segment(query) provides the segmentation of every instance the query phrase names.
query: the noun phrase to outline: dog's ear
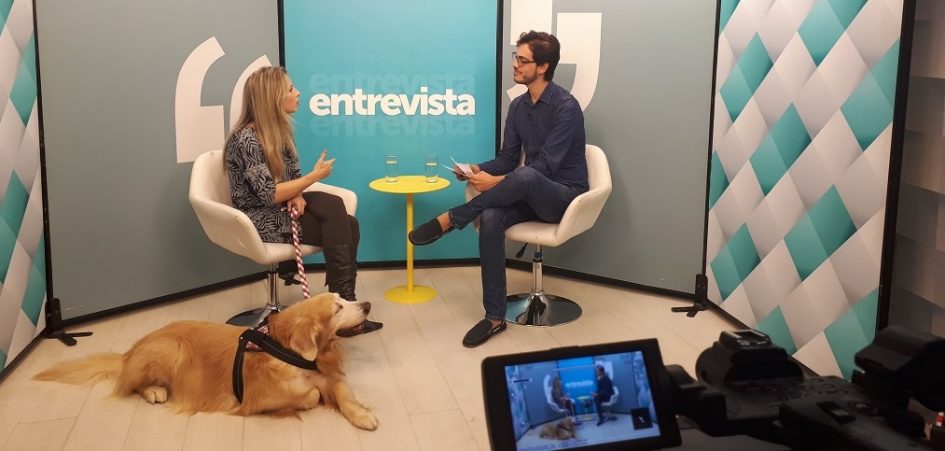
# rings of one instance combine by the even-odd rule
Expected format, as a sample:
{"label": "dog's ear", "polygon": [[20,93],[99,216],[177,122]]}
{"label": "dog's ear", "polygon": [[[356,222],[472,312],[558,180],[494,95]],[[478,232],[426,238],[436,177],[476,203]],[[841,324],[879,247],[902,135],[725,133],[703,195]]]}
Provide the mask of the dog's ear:
{"label": "dog's ear", "polygon": [[317,342],[320,331],[318,325],[313,321],[306,324],[296,324],[291,333],[289,339],[289,347],[297,352],[304,358],[308,360],[313,360],[317,357],[318,351]]}

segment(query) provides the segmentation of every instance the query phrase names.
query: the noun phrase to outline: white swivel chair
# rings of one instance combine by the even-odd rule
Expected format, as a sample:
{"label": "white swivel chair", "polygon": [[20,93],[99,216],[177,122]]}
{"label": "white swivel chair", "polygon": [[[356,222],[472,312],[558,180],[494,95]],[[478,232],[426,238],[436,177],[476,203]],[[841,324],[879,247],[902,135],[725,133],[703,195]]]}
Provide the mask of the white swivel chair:
{"label": "white swivel chair", "polygon": [[548,373],[544,378],[543,382],[543,386],[547,404],[551,410],[559,414],[564,415],[573,415],[575,412],[570,412],[567,408],[563,408],[556,403],[552,395],[552,376]]}
{"label": "white swivel chair", "polygon": [[[619,391],[614,381],[613,365],[611,361],[595,360],[595,367],[600,366],[604,368],[604,372],[611,381],[613,385],[613,395],[608,400],[602,400],[601,405],[602,409],[609,410],[615,403],[616,405],[619,395]],[[604,412],[598,412],[601,417],[605,419]],[[608,417],[608,419],[613,419],[612,417]]]}
{"label": "white swivel chair", "polygon": [[[514,225],[506,231],[506,239],[536,245],[532,266],[534,283],[530,292],[511,295],[507,297],[506,320],[522,325],[537,326],[553,326],[573,322],[581,316],[582,310],[578,304],[566,298],[545,293],[542,287],[542,246],[558,247],[571,238],[591,228],[596,221],[612,189],[611,177],[606,156],[598,146],[586,145],[586,155],[588,170],[589,190],[575,198],[566,210],[560,222],[556,224],[537,221],[529,221]],[[467,200],[478,194],[473,188],[467,187]]]}
{"label": "white swivel chair", "polygon": [[[189,190],[189,199],[201,225],[208,238],[214,243],[234,253],[250,259],[259,264],[268,266],[269,299],[266,306],[241,313],[228,320],[228,324],[250,327],[254,327],[259,324],[271,313],[280,311],[281,307],[278,297],[277,284],[278,262],[295,259],[294,246],[290,244],[263,243],[254,225],[246,215],[232,206],[229,189],[229,182],[223,163],[222,151],[217,150],[201,154],[193,164]],[[329,192],[342,198],[348,214],[354,215],[358,199],[353,191],[320,183],[316,183],[305,190]],[[301,245],[302,255],[309,255],[322,250],[315,246]]]}

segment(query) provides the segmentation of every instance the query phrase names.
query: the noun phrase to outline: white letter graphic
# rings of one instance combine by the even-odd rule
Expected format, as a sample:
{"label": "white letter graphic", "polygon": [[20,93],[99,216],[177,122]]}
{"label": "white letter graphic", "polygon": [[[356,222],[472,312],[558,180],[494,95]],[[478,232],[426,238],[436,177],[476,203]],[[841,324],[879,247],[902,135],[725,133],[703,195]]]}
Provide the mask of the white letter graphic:
{"label": "white letter graphic", "polygon": [[222,147],[224,133],[223,105],[201,106],[201,97],[202,85],[209,67],[218,59],[225,54],[215,37],[211,37],[196,48],[187,58],[181,68],[176,85],[175,100],[176,153],[178,163],[193,162],[201,153]]}

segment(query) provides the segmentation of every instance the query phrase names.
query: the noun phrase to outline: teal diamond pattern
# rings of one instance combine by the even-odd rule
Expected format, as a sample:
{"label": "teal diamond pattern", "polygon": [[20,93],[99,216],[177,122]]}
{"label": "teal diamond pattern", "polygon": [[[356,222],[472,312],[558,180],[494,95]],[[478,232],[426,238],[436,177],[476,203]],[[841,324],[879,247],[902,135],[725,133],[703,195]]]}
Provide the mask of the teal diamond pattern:
{"label": "teal diamond pattern", "polygon": [[[830,4],[830,0],[817,0],[809,14],[798,30],[799,34],[815,64],[819,66],[823,60],[843,34],[846,27],[838,18]],[[858,2],[861,0],[849,0]]]}
{"label": "teal diamond pattern", "polygon": [[41,270],[34,265],[30,265],[29,275],[21,309],[34,325],[36,325],[45,299],[46,291],[45,269]]}
{"label": "teal diamond pattern", "polygon": [[[6,23],[6,19],[8,18],[9,12],[12,6],[13,0],[0,0],[0,32]],[[0,363],[0,368],[4,367]]]}
{"label": "teal diamond pattern", "polygon": [[790,329],[785,319],[780,307],[777,307],[757,324],[756,329],[768,335],[771,339],[773,343],[783,348],[787,353],[792,355],[797,351],[797,347],[791,334]]}
{"label": "teal diamond pattern", "polygon": [[897,75],[899,63],[899,43],[897,41],[876,65],[871,71],[872,74],[890,105],[895,105],[895,96]]}
{"label": "teal diamond pattern", "polygon": [[33,44],[33,38],[31,37],[26,51],[22,57],[10,97],[13,104],[24,124],[28,122],[30,114],[37,97],[37,85],[35,77],[35,47]]}
{"label": "teal diamond pattern", "polygon": [[769,135],[764,138],[762,142],[750,158],[750,162],[763,193],[767,195],[787,170],[772,136]]}
{"label": "teal diamond pattern", "polygon": [[841,25],[846,29],[857,15],[866,3],[866,0],[828,0],[829,5]]}
{"label": "teal diamond pattern", "polygon": [[744,52],[739,59],[738,65],[741,69],[747,86],[753,95],[773,66],[773,63],[759,35],[755,34],[753,38],[749,43]]}
{"label": "teal diamond pattern", "polygon": [[826,328],[824,332],[833,354],[844,377],[851,378],[854,367],[854,358],[856,353],[871,342],[875,336],[875,330],[876,324],[875,320],[878,302],[878,289],[874,291],[861,300],[832,324]]}
{"label": "teal diamond pattern", "polygon": [[27,203],[29,199],[29,193],[14,171],[10,177],[5,196],[2,200],[2,205],[0,205],[0,217],[9,227],[14,236],[18,235],[24,216]]}
{"label": "teal diamond pattern", "polygon": [[719,28],[719,32],[725,29],[725,27],[738,5],[740,0],[721,0],[720,9]]}
{"label": "teal diamond pattern", "polygon": [[730,118],[733,123],[736,120],[745,106],[752,96],[752,91],[750,91],[740,68],[736,65],[732,70],[720,90],[720,94],[724,102]]}
{"label": "teal diamond pattern", "polygon": [[714,274],[719,283],[720,293],[723,299],[727,298],[737,287],[757,266],[761,262],[754,243],[746,225],[742,225],[731,238],[719,255],[714,258],[711,264]]}
{"label": "teal diamond pattern", "polygon": [[729,113],[731,120],[734,122],[773,66],[772,62],[764,45],[759,36],[755,34],[733,68],[728,78],[723,85],[720,91]]}
{"label": "teal diamond pattern", "polygon": [[729,181],[720,160],[717,152],[712,153],[711,161],[709,195],[709,207],[711,210],[721,195],[729,185]]}
{"label": "teal diamond pattern", "polygon": [[887,101],[882,88],[876,80],[872,73],[868,73],[861,84],[846,101],[842,106],[841,110],[861,148],[865,150],[892,121],[893,113],[892,105]]}
{"label": "teal diamond pattern", "polygon": [[788,233],[784,240],[800,277],[803,281],[851,236],[855,233],[856,228],[834,185],[827,192]]}
{"label": "teal diamond pattern", "polygon": [[767,195],[784,174],[793,164],[810,143],[811,139],[793,103],[788,108],[759,146],[750,159],[751,164],[764,194]]}
{"label": "teal diamond pattern", "polygon": [[793,262],[801,280],[805,280],[820,264],[827,259],[828,255],[820,241],[809,217],[804,215],[787,234],[784,239],[786,245],[792,258]]}
{"label": "teal diamond pattern", "polygon": [[0,369],[4,368],[7,360],[7,354],[2,350],[0,350]]}

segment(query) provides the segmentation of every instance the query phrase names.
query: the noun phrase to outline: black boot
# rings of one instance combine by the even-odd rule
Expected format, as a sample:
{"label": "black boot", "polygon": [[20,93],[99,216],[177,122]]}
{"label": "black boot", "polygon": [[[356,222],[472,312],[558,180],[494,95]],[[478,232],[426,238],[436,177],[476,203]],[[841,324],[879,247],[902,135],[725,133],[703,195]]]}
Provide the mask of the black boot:
{"label": "black boot", "polygon": [[356,301],[355,289],[357,265],[348,245],[331,245],[324,248],[324,253],[326,264],[326,284],[330,292],[337,293],[344,299],[348,301]]}
{"label": "black boot", "polygon": [[[325,246],[324,252],[326,263],[326,284],[330,292],[336,293],[344,299],[352,302],[357,300],[355,292],[357,265],[350,246],[346,245]],[[349,329],[340,330],[335,333],[342,337],[349,337],[374,331],[384,327],[382,323],[366,320],[360,324]]]}

